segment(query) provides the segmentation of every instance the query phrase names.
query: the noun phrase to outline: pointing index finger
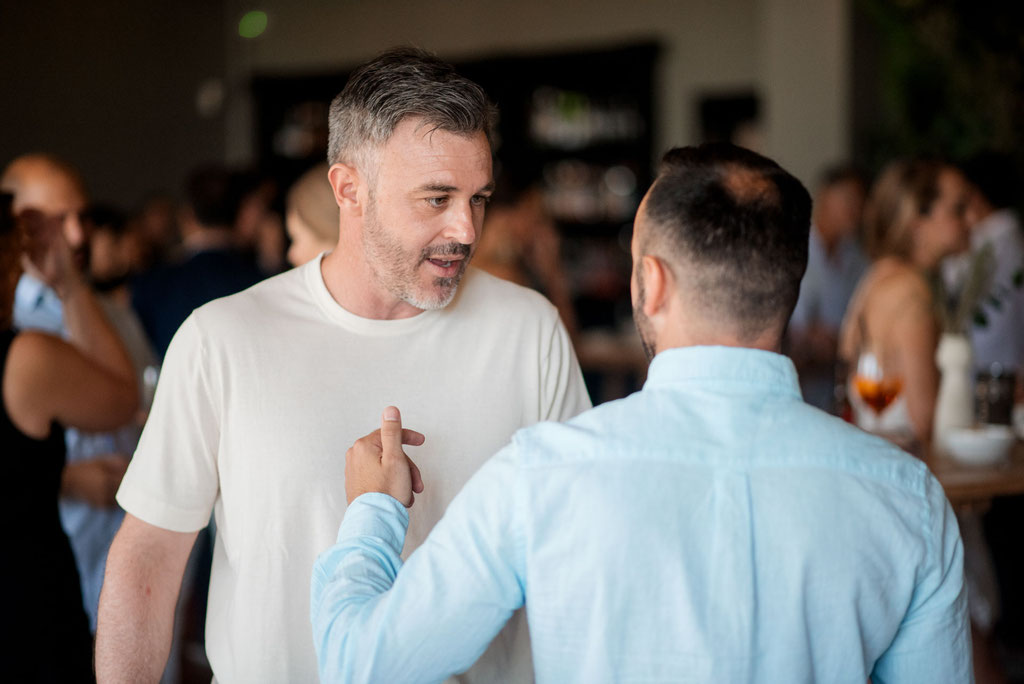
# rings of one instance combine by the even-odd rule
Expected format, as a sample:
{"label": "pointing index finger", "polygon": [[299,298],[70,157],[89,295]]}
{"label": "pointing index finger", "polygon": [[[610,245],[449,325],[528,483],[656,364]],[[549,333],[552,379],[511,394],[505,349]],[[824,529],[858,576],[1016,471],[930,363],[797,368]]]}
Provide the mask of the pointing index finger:
{"label": "pointing index finger", "polygon": [[402,449],[402,436],[401,417],[398,408],[393,406],[387,406],[383,412],[381,430],[382,460],[404,458],[404,453]]}

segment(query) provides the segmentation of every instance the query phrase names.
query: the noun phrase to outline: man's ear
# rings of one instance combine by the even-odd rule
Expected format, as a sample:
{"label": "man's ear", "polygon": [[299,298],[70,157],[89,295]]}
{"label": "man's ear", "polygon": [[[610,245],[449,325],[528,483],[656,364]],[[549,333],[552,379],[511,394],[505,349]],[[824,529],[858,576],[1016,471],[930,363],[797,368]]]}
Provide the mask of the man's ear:
{"label": "man's ear", "polygon": [[642,256],[641,267],[643,273],[645,297],[643,307],[643,313],[649,318],[653,318],[667,310],[671,294],[674,290],[674,276],[661,259],[650,254]]}
{"label": "man's ear", "polygon": [[362,215],[362,207],[359,196],[359,190],[362,184],[362,178],[355,167],[341,163],[336,163],[330,166],[328,173],[328,179],[331,186],[337,203],[341,212],[356,215]]}

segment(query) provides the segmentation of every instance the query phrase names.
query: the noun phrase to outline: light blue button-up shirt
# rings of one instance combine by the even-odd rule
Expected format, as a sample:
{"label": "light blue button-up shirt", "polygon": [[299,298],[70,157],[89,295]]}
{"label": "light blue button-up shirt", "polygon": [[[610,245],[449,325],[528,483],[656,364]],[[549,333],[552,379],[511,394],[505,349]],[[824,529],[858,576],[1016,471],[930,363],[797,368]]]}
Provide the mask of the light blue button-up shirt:
{"label": "light blue button-up shirt", "polygon": [[941,488],[924,463],[802,402],[791,361],[768,351],[693,346],[658,354],[642,391],[620,401],[604,404],[564,424],[545,423],[523,430],[472,478],[424,543],[403,566],[400,556],[409,515],[397,501],[383,494],[361,495],[347,510],[336,545],[318,558],[312,579],[312,621],[322,680],[379,682],[438,681],[471,665],[513,610],[525,602],[538,682],[866,682],[964,683],[972,680],[962,547],[955,518]]}

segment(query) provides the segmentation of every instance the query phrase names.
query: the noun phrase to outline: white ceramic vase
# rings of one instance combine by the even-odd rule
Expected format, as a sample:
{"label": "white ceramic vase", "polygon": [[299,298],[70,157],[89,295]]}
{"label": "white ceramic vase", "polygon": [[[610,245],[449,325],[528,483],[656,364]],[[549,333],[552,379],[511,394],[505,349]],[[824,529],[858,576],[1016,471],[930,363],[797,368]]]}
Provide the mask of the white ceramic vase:
{"label": "white ceramic vase", "polygon": [[974,419],[974,395],[972,373],[973,363],[970,339],[965,334],[942,333],[936,353],[936,361],[941,373],[941,377],[935,409],[933,425],[933,446],[941,453],[946,452],[945,434],[950,428],[971,427]]}

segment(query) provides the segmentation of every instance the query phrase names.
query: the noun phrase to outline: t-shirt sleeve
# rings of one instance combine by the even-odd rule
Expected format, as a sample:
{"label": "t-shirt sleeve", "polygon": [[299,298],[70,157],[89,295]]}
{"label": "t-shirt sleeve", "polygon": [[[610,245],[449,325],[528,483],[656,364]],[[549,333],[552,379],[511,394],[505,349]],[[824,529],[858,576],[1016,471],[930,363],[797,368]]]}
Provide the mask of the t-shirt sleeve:
{"label": "t-shirt sleeve", "polygon": [[567,420],[592,407],[592,403],[583,380],[582,373],[568,334],[560,319],[555,315],[551,334],[547,342],[548,347],[542,357],[541,420],[560,421]]}
{"label": "t-shirt sleeve", "polygon": [[211,355],[196,317],[193,313],[183,324],[173,339],[162,366],[151,412],[136,450],[117,494],[117,501],[127,512],[152,525],[179,532],[197,531],[207,525],[218,491],[217,448],[219,440],[220,408],[218,385],[211,381]]}

